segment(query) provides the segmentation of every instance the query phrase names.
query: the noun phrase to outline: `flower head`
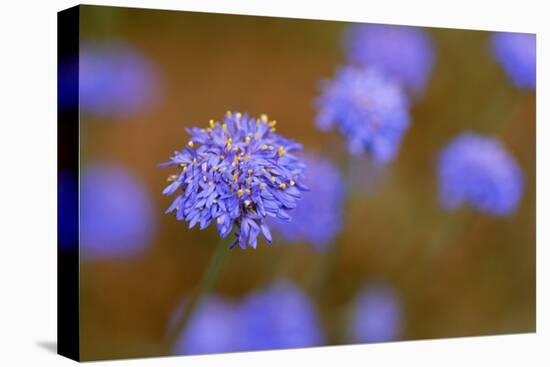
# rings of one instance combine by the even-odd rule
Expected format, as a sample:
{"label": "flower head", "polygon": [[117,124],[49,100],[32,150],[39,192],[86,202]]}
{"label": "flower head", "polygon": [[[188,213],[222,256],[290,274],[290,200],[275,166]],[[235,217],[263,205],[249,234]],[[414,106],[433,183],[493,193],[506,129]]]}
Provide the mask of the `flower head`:
{"label": "flower head", "polygon": [[333,80],[324,82],[322,94],[317,100],[316,104],[318,109],[317,124],[320,129],[325,130],[336,128],[347,138],[349,151],[353,154],[368,153],[376,162],[387,163],[393,160],[398,150],[405,131],[409,125],[409,105],[407,97],[398,84],[392,81],[375,68],[362,69],[351,67],[346,67],[339,70]]}
{"label": "flower head", "polygon": [[319,156],[307,154],[303,158],[307,166],[305,182],[311,191],[305,193],[300,204],[293,213],[292,222],[284,222],[277,220],[272,221],[275,230],[288,242],[307,241],[319,250],[324,250],[341,230],[343,226],[343,203],[345,196],[345,184],[341,172],[332,162]]}
{"label": "flower head", "polygon": [[500,32],[493,34],[491,39],[492,45],[492,50],[496,58],[503,68],[515,86],[525,89],[534,89],[536,86],[536,36],[533,34],[511,33]]}
{"label": "flower head", "polygon": [[83,111],[102,117],[125,117],[138,113],[155,101],[158,78],[154,66],[146,56],[130,45],[118,42],[102,44],[88,43],[82,45],[79,60],[79,74],[80,106]]}
{"label": "flower head", "polygon": [[314,305],[298,288],[286,281],[278,281],[266,289],[250,294],[241,304],[240,318],[244,348],[248,350],[259,350],[285,348],[302,348],[320,345],[323,341],[323,337]]}
{"label": "flower head", "polygon": [[395,290],[387,285],[381,283],[379,284],[372,284],[362,290],[356,300],[352,322],[352,328],[353,340],[360,343],[383,342],[395,340],[398,338],[401,331],[401,306]]}
{"label": "flower head", "polygon": [[516,209],[521,199],[523,191],[523,176],[520,168],[515,160],[497,139],[483,136],[472,133],[464,133],[453,140],[444,148],[439,157],[438,166],[440,200],[443,206],[448,209],[453,209],[464,203],[468,203],[479,211],[492,215],[499,216],[511,215]]}
{"label": "flower head", "polygon": [[[239,321],[237,311],[237,307],[230,302],[220,297],[214,296],[209,296],[202,304],[190,321],[188,327],[184,330],[176,343],[174,352],[178,354],[200,354],[232,352],[242,350],[239,336],[235,334],[239,325]],[[184,309],[179,308],[175,315],[181,317]]]}
{"label": "flower head", "polygon": [[169,177],[170,183],[162,193],[169,196],[179,190],[179,194],[166,212],[175,212],[177,220],[187,220],[190,228],[198,224],[202,230],[214,221],[220,236],[224,238],[236,227],[236,237],[231,247],[238,243],[243,250],[248,245],[256,249],[258,236],[261,232],[266,240],[271,244],[271,233],[265,221],[266,217],[273,217],[289,221],[290,217],[289,212],[296,207],[297,201],[306,187],[302,184],[305,165],[292,153],[301,149],[300,145],[275,133],[276,121],[269,121],[266,114],[255,120],[246,114],[228,112],[221,123],[211,120],[208,127],[187,129],[191,138],[184,149],[176,152],[169,162],[161,166],[177,166],[180,172]]}
{"label": "flower head", "polygon": [[139,178],[122,166],[109,163],[103,164],[97,163],[86,168],[81,176],[80,199],[80,224],[82,253],[86,259],[107,258],[117,258],[140,253],[148,246],[154,230],[153,204],[150,195]]}
{"label": "flower head", "polygon": [[414,27],[406,26],[371,24],[358,24],[350,27],[345,34],[346,55],[349,63],[356,66],[365,66],[377,68],[398,81],[408,90],[414,93],[419,93],[423,91],[431,73],[434,58],[432,42],[428,34],[422,30]]}

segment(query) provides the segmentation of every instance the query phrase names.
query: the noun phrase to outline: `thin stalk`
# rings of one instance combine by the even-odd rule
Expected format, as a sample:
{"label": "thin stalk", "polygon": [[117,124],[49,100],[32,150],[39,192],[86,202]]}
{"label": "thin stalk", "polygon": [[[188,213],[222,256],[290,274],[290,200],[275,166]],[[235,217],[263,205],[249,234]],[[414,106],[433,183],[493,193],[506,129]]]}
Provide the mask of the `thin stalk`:
{"label": "thin stalk", "polygon": [[196,291],[196,294],[192,298],[190,304],[185,308],[182,316],[173,327],[167,338],[167,343],[169,348],[173,348],[181,335],[187,327],[189,322],[193,317],[196,311],[200,309],[200,307],[208,295],[214,287],[220,271],[224,256],[229,249],[230,244],[233,239],[233,235],[229,234],[226,238],[221,240],[211,258],[208,266]]}

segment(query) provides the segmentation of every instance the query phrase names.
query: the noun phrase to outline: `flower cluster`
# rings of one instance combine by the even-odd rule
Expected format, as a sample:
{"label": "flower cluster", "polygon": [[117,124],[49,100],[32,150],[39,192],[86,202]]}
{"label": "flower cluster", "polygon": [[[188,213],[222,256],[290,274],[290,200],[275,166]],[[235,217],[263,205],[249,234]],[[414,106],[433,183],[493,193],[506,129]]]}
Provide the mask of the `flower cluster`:
{"label": "flower cluster", "polygon": [[497,60],[502,66],[510,79],[518,88],[529,89],[534,89],[536,86],[536,37],[534,34],[508,33],[494,33],[491,39],[493,52]]}
{"label": "flower cluster", "polygon": [[320,129],[325,130],[336,128],[347,138],[349,151],[353,154],[368,153],[377,163],[387,163],[393,160],[397,153],[404,134],[409,125],[409,103],[407,97],[399,85],[374,68],[364,68],[346,67],[339,70],[333,80],[324,82],[322,94],[316,101],[318,110],[317,124]]}
{"label": "flower cluster", "polygon": [[400,301],[394,289],[387,285],[382,283],[376,283],[368,286],[361,291],[356,301],[351,327],[353,335],[353,341],[361,343],[383,342],[395,340],[399,337],[401,331],[402,315]]}
{"label": "flower cluster", "polygon": [[325,250],[337,234],[342,230],[343,224],[345,189],[344,179],[338,168],[330,160],[311,154],[304,154],[303,159],[307,166],[305,181],[310,191],[305,193],[300,204],[293,213],[292,222],[273,220],[273,228],[286,242],[294,242],[305,241],[311,244],[320,251]]}
{"label": "flower cluster", "polygon": [[278,281],[266,289],[257,291],[249,295],[243,302],[241,306],[241,314],[243,345],[246,350],[262,350],[274,348],[300,348],[320,345],[323,341],[323,335],[319,325],[318,317],[314,306],[305,294],[298,288],[287,281]]}
{"label": "flower cluster", "polygon": [[432,69],[434,56],[432,42],[427,33],[418,28],[405,26],[370,24],[359,24],[351,27],[346,32],[344,41],[346,49],[347,60],[351,65],[360,66],[375,67],[398,81],[408,90],[416,94],[424,90]]}
{"label": "flower cluster", "polygon": [[128,44],[118,42],[105,44],[87,43],[81,46],[79,61],[79,71],[80,107],[84,112],[91,113],[100,117],[127,117],[140,112],[156,101],[156,90],[158,83],[158,76],[154,67],[150,60],[138,50]]}
{"label": "flower cluster", "polygon": [[[239,320],[236,306],[229,301],[217,296],[209,296],[202,304],[200,308],[190,321],[189,325],[183,332],[179,338],[175,346],[173,352],[177,354],[200,354],[234,352],[242,349],[241,344],[238,337],[235,333]],[[175,315],[174,321],[183,315],[183,309],[178,309]]]}
{"label": "flower cluster", "polygon": [[301,149],[300,145],[275,133],[276,120],[270,121],[265,114],[257,119],[250,117],[246,114],[228,112],[221,123],[210,119],[209,127],[186,129],[192,137],[182,151],[176,151],[170,161],[160,166],[176,166],[180,168],[178,173],[169,177],[170,183],[162,193],[169,196],[180,189],[180,193],[169,207],[167,213],[175,212],[177,220],[186,220],[191,228],[198,224],[203,230],[214,220],[220,236],[224,239],[236,226],[236,237],[231,246],[238,244],[244,249],[248,245],[256,249],[258,236],[261,232],[266,240],[271,244],[271,234],[265,220],[268,216],[290,221],[289,211],[295,208],[297,203],[306,187],[303,183],[303,172],[306,166],[292,153]]}
{"label": "flower cluster", "polygon": [[[187,328],[183,331],[174,348],[174,352],[178,354],[198,354],[288,348],[301,348],[321,345],[324,339],[314,304],[309,299],[301,290],[288,281],[281,280],[271,284],[268,288],[255,291],[238,303],[215,296],[210,296],[192,318]],[[176,309],[172,322],[182,315],[183,308]]]}
{"label": "flower cluster", "polygon": [[444,148],[439,157],[438,166],[440,200],[443,206],[448,209],[453,209],[464,203],[468,203],[481,212],[497,216],[507,216],[512,214],[519,204],[523,193],[523,177],[522,172],[516,161],[499,141],[494,138],[486,137],[472,133],[464,133],[453,140]]}
{"label": "flower cluster", "polygon": [[86,259],[117,258],[138,254],[144,251],[149,244],[155,227],[153,203],[149,193],[138,177],[124,167],[110,163],[96,163],[86,167],[80,180],[80,234],[82,255]]}

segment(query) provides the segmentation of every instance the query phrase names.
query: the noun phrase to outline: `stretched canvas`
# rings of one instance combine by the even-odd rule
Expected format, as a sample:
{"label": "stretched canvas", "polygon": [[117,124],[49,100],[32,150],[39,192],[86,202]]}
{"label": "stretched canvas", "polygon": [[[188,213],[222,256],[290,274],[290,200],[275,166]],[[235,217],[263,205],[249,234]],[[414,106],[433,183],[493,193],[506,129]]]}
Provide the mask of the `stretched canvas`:
{"label": "stretched canvas", "polygon": [[82,361],[161,356],[222,353],[531,332],[535,331],[536,40],[533,34],[422,27],[81,5],[58,13],[58,350],[63,356]]}

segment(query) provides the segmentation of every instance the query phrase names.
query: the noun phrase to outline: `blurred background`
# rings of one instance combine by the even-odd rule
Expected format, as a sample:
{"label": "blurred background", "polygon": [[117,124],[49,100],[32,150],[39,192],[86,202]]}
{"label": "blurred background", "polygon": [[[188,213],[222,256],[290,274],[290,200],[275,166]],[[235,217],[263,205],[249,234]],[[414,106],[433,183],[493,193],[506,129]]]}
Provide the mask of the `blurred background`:
{"label": "blurred background", "polygon": [[[207,328],[216,332],[196,331],[198,341],[205,339],[212,348],[184,346],[172,352],[186,354],[293,347],[531,332],[535,331],[535,92],[514,87],[491,53],[490,32],[423,28],[433,43],[434,65],[424,91],[412,99],[411,123],[395,160],[382,168],[360,158],[349,159],[344,140],[336,132],[324,133],[315,128],[315,100],[320,92],[319,80],[331,77],[337,67],[346,63],[342,40],[349,23],[88,6],[81,6],[80,92],[81,96],[81,351],[83,360],[154,356],[166,353],[163,343],[172,320],[196,288],[220,239],[213,227],[200,231],[163,213],[173,200],[161,194],[171,170],[157,167],[188,142],[187,127],[206,127],[209,119],[221,119],[226,110],[247,112],[256,117],[265,112],[278,121],[278,133],[303,143],[306,150],[323,157],[337,165],[348,182],[341,231],[323,252],[305,242],[288,243],[275,232],[271,247],[261,240],[257,250],[235,248],[226,254],[212,300],[204,312],[207,323],[195,322],[192,329]],[[442,210],[438,201],[437,156],[449,141],[465,130],[497,136],[524,171],[524,193],[516,212],[507,218],[493,217],[465,207],[452,212]],[[274,337],[262,344],[227,345],[222,334],[235,334],[251,323],[256,334],[275,335],[273,327],[262,325],[269,319],[286,326]],[[260,315],[260,320],[248,320],[250,314]]]}

